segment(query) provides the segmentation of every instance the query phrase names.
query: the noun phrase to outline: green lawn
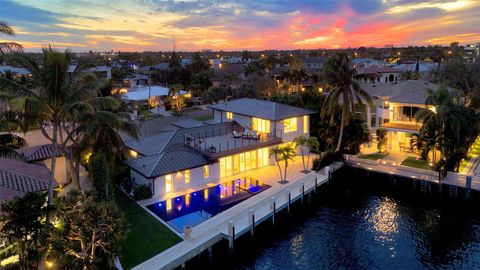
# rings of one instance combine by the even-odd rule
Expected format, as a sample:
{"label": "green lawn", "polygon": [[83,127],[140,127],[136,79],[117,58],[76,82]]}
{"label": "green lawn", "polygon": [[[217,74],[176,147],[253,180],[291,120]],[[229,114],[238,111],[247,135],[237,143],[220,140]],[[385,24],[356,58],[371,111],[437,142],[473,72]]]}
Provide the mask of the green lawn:
{"label": "green lawn", "polygon": [[426,160],[417,159],[414,157],[407,157],[401,164],[401,165],[406,166],[422,169],[429,170],[431,170]]}
{"label": "green lawn", "polygon": [[388,153],[372,153],[374,154],[370,154],[360,155],[359,158],[367,159],[371,160],[375,160],[382,159],[388,155]]}
{"label": "green lawn", "polygon": [[199,121],[207,121],[213,119],[213,114],[208,114],[210,115],[203,115],[195,117],[193,118]]}
{"label": "green lawn", "polygon": [[480,143],[477,143],[473,145],[472,150],[468,152],[466,156],[461,162],[459,167],[459,171],[462,171],[466,166],[470,160],[475,155],[480,155]]}
{"label": "green lawn", "polygon": [[181,238],[179,237],[139,206],[122,192],[116,189],[116,200],[118,205],[125,213],[129,225],[129,231],[121,247],[120,260],[124,269],[129,269],[165,250],[181,241]]}

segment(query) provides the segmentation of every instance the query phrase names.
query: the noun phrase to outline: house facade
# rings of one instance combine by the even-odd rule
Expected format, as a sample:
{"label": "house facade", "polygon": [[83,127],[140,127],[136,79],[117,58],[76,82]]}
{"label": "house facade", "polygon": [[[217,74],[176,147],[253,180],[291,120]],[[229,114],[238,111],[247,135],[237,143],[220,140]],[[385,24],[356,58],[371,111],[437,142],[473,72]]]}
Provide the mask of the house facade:
{"label": "house facade", "polygon": [[[369,93],[373,101],[373,106],[368,106],[365,115],[368,125],[373,134],[377,128],[384,128],[388,131],[387,136],[388,140],[387,147],[390,151],[409,151],[412,134],[419,132],[423,124],[414,117],[419,110],[427,108],[425,102],[429,95],[429,91],[437,91],[440,86],[435,84],[419,80],[406,80],[400,81],[395,84],[389,84],[381,83],[373,84],[369,82],[360,82],[362,89]],[[448,88],[449,91],[456,91],[452,88]],[[427,109],[434,110],[433,106]]]}
{"label": "house facade", "polygon": [[210,106],[215,117],[210,123],[192,127],[163,132],[137,141],[127,141],[126,145],[130,148],[132,158],[124,162],[131,168],[131,180],[136,184],[148,185],[155,197],[167,196],[171,193],[179,193],[206,185],[229,181],[239,178],[240,174],[250,174],[253,178],[255,169],[271,165],[275,162],[270,154],[272,149],[285,144],[291,144],[294,138],[300,136],[309,137],[309,127],[310,115],[313,111],[268,101],[244,98]]}

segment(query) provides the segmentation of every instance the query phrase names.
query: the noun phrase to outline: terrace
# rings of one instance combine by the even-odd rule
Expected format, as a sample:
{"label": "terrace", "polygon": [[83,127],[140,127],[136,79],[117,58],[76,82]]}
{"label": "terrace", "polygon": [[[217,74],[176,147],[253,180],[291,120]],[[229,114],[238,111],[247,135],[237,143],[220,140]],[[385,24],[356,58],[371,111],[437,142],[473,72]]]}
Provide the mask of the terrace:
{"label": "terrace", "polygon": [[274,145],[282,143],[282,138],[269,133],[258,133],[252,129],[247,132],[240,126],[231,126],[221,127],[214,129],[201,132],[196,132],[184,135],[184,144],[194,149],[211,158],[217,158],[222,156],[226,156],[250,150]]}

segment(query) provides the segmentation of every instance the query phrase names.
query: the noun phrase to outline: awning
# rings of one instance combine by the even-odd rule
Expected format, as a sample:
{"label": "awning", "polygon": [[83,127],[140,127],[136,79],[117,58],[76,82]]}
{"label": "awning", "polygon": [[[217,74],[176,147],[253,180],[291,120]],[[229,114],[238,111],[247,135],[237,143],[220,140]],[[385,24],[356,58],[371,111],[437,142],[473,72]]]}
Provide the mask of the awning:
{"label": "awning", "polygon": [[380,126],[383,128],[393,131],[399,131],[416,132],[420,131],[420,130],[422,126],[421,124],[415,124],[409,125],[411,124],[405,124],[390,122],[389,122],[382,125]]}

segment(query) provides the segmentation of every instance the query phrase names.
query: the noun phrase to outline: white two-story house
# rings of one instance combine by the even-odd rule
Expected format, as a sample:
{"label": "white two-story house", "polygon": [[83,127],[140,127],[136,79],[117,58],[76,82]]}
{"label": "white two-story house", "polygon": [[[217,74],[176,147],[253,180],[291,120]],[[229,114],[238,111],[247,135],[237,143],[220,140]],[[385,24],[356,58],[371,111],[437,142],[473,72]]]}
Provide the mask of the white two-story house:
{"label": "white two-story house", "polygon": [[[421,109],[426,108],[425,102],[429,94],[429,91],[437,91],[440,86],[435,84],[419,80],[407,80],[400,81],[395,84],[389,84],[381,83],[373,84],[370,82],[359,82],[362,89],[369,93],[375,105],[367,109],[366,117],[368,125],[373,133],[380,127],[385,128],[388,132],[388,141],[387,148],[391,151],[408,151],[410,148],[410,141],[413,133],[418,133],[422,127],[422,123],[417,121],[415,114]],[[450,91],[457,91],[452,88],[446,88]],[[435,110],[432,106],[427,109]]]}
{"label": "white two-story house", "polygon": [[214,117],[213,121],[197,126],[168,131],[138,140],[127,141],[126,145],[131,149],[132,158],[124,162],[131,168],[131,180],[137,184],[145,184],[150,186],[153,196],[159,198],[173,194],[183,193],[194,190],[207,184],[216,184],[232,180],[237,175],[251,172],[253,177],[255,169],[274,164],[274,159],[270,156],[271,149],[283,144],[291,143],[295,137],[302,136],[309,137],[310,115],[316,112],[305,109],[268,101],[243,98],[211,106]]}

